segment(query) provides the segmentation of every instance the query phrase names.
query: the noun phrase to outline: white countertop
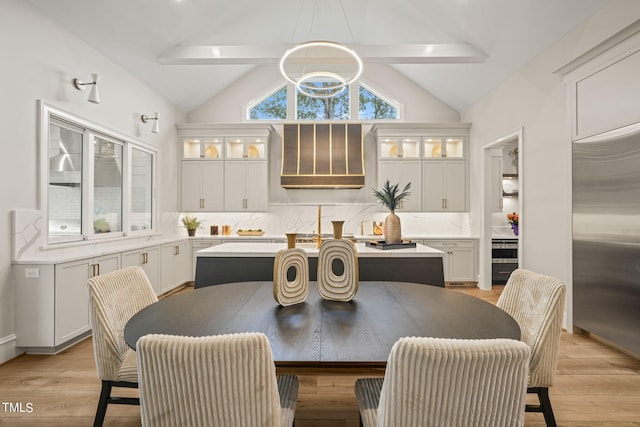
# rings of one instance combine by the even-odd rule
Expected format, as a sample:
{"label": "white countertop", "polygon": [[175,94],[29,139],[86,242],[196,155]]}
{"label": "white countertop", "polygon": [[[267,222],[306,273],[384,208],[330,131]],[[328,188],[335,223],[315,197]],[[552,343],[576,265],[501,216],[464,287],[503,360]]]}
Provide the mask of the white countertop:
{"label": "white countertop", "polygon": [[[257,242],[253,243],[249,242],[240,243],[230,242],[210,247],[196,252],[197,257],[274,257],[279,250],[286,249],[286,243],[262,243]],[[358,257],[442,257],[444,252],[418,243],[415,248],[393,249],[387,249],[385,250],[367,247],[364,243],[357,243],[356,248]],[[297,247],[304,249],[310,257],[318,257],[318,248],[313,244],[298,244]]]}

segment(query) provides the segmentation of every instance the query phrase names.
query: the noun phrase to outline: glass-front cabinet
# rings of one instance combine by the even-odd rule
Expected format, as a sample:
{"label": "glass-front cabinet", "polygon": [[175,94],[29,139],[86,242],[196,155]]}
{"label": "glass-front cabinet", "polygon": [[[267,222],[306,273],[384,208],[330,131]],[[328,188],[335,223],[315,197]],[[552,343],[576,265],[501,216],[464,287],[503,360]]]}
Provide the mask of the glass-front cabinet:
{"label": "glass-front cabinet", "polygon": [[183,150],[183,159],[222,159],[223,155],[223,137],[217,138],[186,138],[182,140]]}
{"label": "glass-front cabinet", "polygon": [[46,191],[42,192],[42,205],[46,207],[46,221],[49,244],[123,236],[132,232],[151,232],[154,224],[154,165],[155,151],[133,141],[127,137],[56,109],[41,101],[41,143],[43,176],[47,176]]}
{"label": "glass-front cabinet", "polygon": [[422,138],[423,146],[423,158],[464,158],[464,146],[465,139],[461,137],[431,137],[427,136]]}
{"label": "glass-front cabinet", "polygon": [[182,212],[261,211],[266,211],[268,206],[269,174],[268,162],[269,138],[273,128],[269,125],[261,124],[221,125],[215,124],[177,124],[179,142],[182,148],[180,167],[181,208]]}
{"label": "glass-front cabinet", "polygon": [[379,139],[379,159],[383,160],[399,159],[403,158],[410,159],[420,159],[420,138],[385,137]]}
{"label": "glass-front cabinet", "polygon": [[266,137],[225,137],[226,145],[226,159],[252,159],[257,160],[266,158]]}
{"label": "glass-front cabinet", "polygon": [[396,123],[392,124],[375,124],[371,131],[377,141],[378,167],[377,183],[380,187],[388,178],[393,184],[399,183],[401,187],[411,182],[411,196],[399,209],[407,211],[442,212],[458,212],[468,210],[468,166],[466,155],[469,125],[464,123],[449,124]]}

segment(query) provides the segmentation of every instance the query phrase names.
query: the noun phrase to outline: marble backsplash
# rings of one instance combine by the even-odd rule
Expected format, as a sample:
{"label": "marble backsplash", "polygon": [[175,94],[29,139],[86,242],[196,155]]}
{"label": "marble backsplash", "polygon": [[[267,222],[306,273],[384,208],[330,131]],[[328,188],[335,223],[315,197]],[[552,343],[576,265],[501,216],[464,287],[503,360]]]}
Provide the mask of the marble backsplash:
{"label": "marble backsplash", "polygon": [[[202,221],[201,229],[198,234],[205,232],[209,235],[209,226],[214,225],[230,225],[232,230],[245,229],[262,229],[269,235],[283,235],[288,232],[307,233],[317,232],[318,226],[318,205],[308,204],[293,205],[289,204],[271,204],[268,212],[238,213],[183,213],[196,216]],[[426,235],[441,236],[445,235],[456,236],[470,234],[470,221],[468,213],[410,213],[398,211],[402,224],[403,235]],[[381,211],[378,205],[368,204],[321,204],[321,227],[323,233],[332,233],[332,220],[344,220],[343,232],[363,236],[362,221],[383,221],[388,212]]]}
{"label": "marble backsplash", "polygon": [[[185,237],[186,233],[179,220],[181,215],[179,212],[164,213],[159,217],[158,233],[136,236],[131,234],[125,238],[104,239],[71,243],[47,244],[46,228],[43,223],[42,211],[35,210],[14,210],[12,214],[13,224],[12,247],[14,260],[30,259],[59,258],[90,254],[97,254],[111,250],[117,250],[138,245],[149,244],[168,238]],[[210,225],[231,225],[233,235],[237,229],[263,229],[268,236],[284,236],[287,232],[308,233],[318,232],[318,204],[271,204],[267,212],[182,213],[197,216],[202,222],[197,236],[210,235]],[[411,213],[398,211],[402,224],[403,236],[440,237],[471,236],[470,213]],[[363,235],[362,223],[366,221],[383,221],[387,213],[374,204],[321,204],[321,225],[323,233],[332,233],[332,220],[345,220],[343,230],[345,234]]]}

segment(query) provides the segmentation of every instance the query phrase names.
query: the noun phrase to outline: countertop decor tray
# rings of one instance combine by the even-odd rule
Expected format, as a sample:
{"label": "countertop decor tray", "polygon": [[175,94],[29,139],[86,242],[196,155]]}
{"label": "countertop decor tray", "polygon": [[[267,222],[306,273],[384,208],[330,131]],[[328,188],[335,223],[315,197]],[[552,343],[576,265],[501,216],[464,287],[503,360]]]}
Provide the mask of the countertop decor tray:
{"label": "countertop decor tray", "polygon": [[397,249],[416,248],[416,242],[406,241],[402,241],[399,243],[389,244],[384,241],[376,241],[372,240],[365,243],[367,247],[369,247],[383,250],[390,249]]}

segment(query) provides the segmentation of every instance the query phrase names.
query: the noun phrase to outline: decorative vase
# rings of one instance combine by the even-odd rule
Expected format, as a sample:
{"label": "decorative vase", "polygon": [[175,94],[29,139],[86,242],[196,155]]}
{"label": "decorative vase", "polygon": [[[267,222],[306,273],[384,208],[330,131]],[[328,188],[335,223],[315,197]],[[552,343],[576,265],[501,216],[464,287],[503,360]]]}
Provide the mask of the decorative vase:
{"label": "decorative vase", "polygon": [[383,234],[384,232],[385,242],[388,244],[396,244],[401,242],[401,224],[400,219],[393,211],[385,218]]}
{"label": "decorative vase", "polygon": [[189,236],[195,236],[196,229],[187,229],[188,235]]}
{"label": "decorative vase", "polygon": [[287,247],[288,249],[292,249],[296,247],[296,245],[297,233],[285,233],[287,238]]}
{"label": "decorative vase", "polygon": [[518,236],[519,234],[518,224],[513,224],[512,222],[511,227],[515,236]]}
{"label": "decorative vase", "polygon": [[343,226],[344,222],[345,221],[331,221],[333,226],[333,233],[334,239],[342,239]]}

